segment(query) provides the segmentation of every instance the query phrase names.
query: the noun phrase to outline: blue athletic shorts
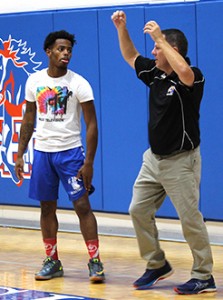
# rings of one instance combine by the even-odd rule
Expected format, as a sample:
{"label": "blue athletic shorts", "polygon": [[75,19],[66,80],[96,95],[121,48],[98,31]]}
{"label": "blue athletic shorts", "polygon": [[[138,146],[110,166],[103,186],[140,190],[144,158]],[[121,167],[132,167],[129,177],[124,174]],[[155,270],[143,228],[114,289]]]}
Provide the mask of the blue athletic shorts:
{"label": "blue athletic shorts", "polygon": [[86,191],[84,187],[83,181],[80,179],[77,180],[76,176],[78,171],[84,163],[85,156],[84,152],[83,147],[78,147],[76,148],[59,152],[45,152],[34,150],[34,159],[33,163],[29,189],[29,197],[41,201],[58,200],[59,182],[61,181],[67,193],[70,200],[74,201],[80,198]]}

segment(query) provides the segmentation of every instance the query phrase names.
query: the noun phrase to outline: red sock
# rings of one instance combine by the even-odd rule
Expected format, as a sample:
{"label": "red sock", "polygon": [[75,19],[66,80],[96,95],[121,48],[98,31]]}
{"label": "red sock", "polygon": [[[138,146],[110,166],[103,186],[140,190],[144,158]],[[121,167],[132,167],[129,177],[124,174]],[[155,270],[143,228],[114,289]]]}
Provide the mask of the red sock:
{"label": "red sock", "polygon": [[89,254],[91,259],[94,258],[96,258],[100,260],[99,253],[99,240],[89,240],[85,242],[87,243],[86,244],[88,251]]}
{"label": "red sock", "polygon": [[45,248],[45,250],[47,257],[50,257],[54,260],[58,260],[57,245],[57,239],[55,238],[45,238],[47,239],[43,239],[44,244]]}

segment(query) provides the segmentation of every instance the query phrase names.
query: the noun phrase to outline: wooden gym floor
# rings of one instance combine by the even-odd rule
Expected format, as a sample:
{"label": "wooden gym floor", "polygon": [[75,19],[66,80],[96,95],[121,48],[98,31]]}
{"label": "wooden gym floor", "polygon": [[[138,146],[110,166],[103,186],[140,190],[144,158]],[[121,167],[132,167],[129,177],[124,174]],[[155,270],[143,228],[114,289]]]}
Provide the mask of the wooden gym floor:
{"label": "wooden gym floor", "polygon": [[[41,237],[41,233],[39,229],[18,228],[1,224],[0,231],[0,287],[8,287],[73,295],[79,296],[81,300],[85,297],[96,299],[105,299],[109,300],[120,299],[124,299],[129,300],[133,299],[168,300],[166,299],[177,300],[185,296],[187,300],[202,299],[212,300],[213,299],[223,299],[223,245],[212,245],[214,260],[214,270],[213,274],[215,278],[218,291],[215,293],[206,293],[198,295],[187,296],[178,295],[173,291],[173,287],[190,279],[190,271],[192,263],[192,258],[187,244],[183,242],[168,241],[161,240],[161,246],[165,250],[167,258],[176,272],[170,277],[157,283],[154,287],[149,290],[143,291],[137,291],[132,286],[133,281],[143,274],[145,267],[145,262],[139,256],[137,242],[134,236],[121,236],[100,234],[100,248],[101,258],[104,264],[106,275],[106,283],[102,284],[90,284],[88,277],[88,267],[87,269],[88,256],[84,242],[81,234],[77,232],[64,232],[60,231],[58,234],[58,249],[61,260],[63,264],[65,273],[63,278],[58,278],[46,281],[34,281],[34,273],[41,268],[42,262],[45,257]],[[25,298],[11,298],[9,299],[26,299]],[[7,299],[0,296],[0,300]]]}

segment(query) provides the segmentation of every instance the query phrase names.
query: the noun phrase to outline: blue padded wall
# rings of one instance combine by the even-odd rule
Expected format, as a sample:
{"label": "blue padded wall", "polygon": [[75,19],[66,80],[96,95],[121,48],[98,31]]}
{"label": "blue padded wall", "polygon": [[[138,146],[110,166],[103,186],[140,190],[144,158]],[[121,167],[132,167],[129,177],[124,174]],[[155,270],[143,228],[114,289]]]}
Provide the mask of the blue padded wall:
{"label": "blue padded wall", "polygon": [[[100,110],[99,87],[98,57],[97,16],[97,12],[93,10],[89,11],[42,13],[8,16],[0,17],[1,28],[8,28],[1,33],[1,37],[4,41],[10,34],[14,38],[21,39],[28,42],[27,45],[38,54],[38,58],[42,63],[41,68],[47,66],[48,60],[43,48],[43,41],[48,33],[55,30],[65,29],[76,35],[77,43],[74,48],[73,58],[70,64],[70,68],[88,79],[91,84],[94,91],[96,110],[98,115],[99,135],[100,133]],[[7,192],[0,198],[0,203],[5,204],[39,205],[39,203],[28,198],[28,192],[29,180],[25,180],[19,188],[10,180],[0,178],[4,183],[4,187]],[[99,210],[103,209],[102,205],[101,162],[101,157],[100,148],[101,139],[99,136],[99,144],[95,162],[94,179],[93,183],[97,191],[91,197],[92,207]],[[71,204],[61,185],[58,207],[65,208],[72,208]],[[91,29],[90,32],[85,25],[86,19]],[[28,76],[23,76],[23,86]],[[16,198],[11,196],[15,190]],[[85,145],[85,133],[83,136],[83,142]],[[15,145],[15,152],[18,146]],[[32,28],[32,30],[27,30],[27,28]],[[84,123],[81,125],[84,127]],[[11,166],[13,172],[13,166]]]}
{"label": "blue padded wall", "polygon": [[[41,68],[47,65],[44,64],[45,56],[42,46],[45,33],[52,30],[52,13],[44,13],[42,14],[23,14],[15,16],[16,15],[0,15],[0,34],[1,44],[0,49],[3,50],[3,42],[11,40],[12,52],[16,50],[20,49],[17,54],[18,59],[18,63],[25,61],[28,64],[23,68],[19,67],[15,67],[11,60],[8,61],[7,65],[0,70],[0,77],[4,79],[4,69],[6,72],[3,84],[8,84],[8,91],[6,95],[7,101],[10,102],[14,109],[24,100],[24,84],[27,78],[27,72],[34,72],[33,68],[38,66],[33,62],[38,62],[42,63],[40,67]],[[38,202],[28,198],[28,190],[29,180],[25,179],[22,185],[19,187],[13,182],[12,178],[15,178],[14,169],[15,155],[17,151],[16,135],[18,135],[19,129],[18,124],[21,124],[21,110],[20,115],[14,111],[13,115],[9,109],[6,109],[6,104],[1,98],[0,105],[0,113],[1,127],[3,126],[8,127],[8,133],[4,138],[1,133],[1,163],[0,190],[1,190],[0,203],[5,204],[38,205]],[[2,56],[0,56],[0,61],[1,65],[4,65]],[[33,54],[31,57],[27,51],[28,48]],[[0,92],[2,92],[2,85],[0,88]],[[5,143],[3,143],[3,139],[5,139]],[[4,152],[4,146],[6,150]]]}
{"label": "blue padded wall", "polygon": [[[223,146],[221,116],[222,109],[221,90],[221,75],[223,56],[221,51],[223,47],[222,26],[223,1],[203,1],[180,4],[140,5],[121,7],[69,10],[36,13],[0,15],[0,54],[3,50],[2,42],[12,39],[18,45],[20,40],[27,43],[24,47],[30,48],[35,62],[41,62],[39,69],[47,66],[47,58],[42,48],[45,36],[51,31],[65,29],[75,34],[77,39],[70,68],[85,77],[93,87],[98,118],[99,134],[99,142],[95,162],[94,184],[97,190],[91,197],[92,208],[98,211],[127,213],[132,194],[132,187],[141,165],[143,152],[148,148],[147,132],[148,112],[148,89],[137,78],[133,69],[123,60],[119,48],[116,30],[111,20],[112,13],[117,9],[124,9],[127,14],[127,21],[129,32],[139,52],[150,57],[153,44],[149,36],[143,35],[143,28],[146,22],[152,19],[156,20],[162,28],[176,27],[184,31],[189,41],[189,54],[192,64],[198,65],[204,73],[206,80],[204,96],[201,107],[201,149],[203,161],[200,207],[205,219],[223,220],[221,212],[223,207],[222,203],[223,193],[221,188],[223,159],[222,152]],[[0,166],[0,204],[35,205],[39,203],[28,198],[28,178],[19,188],[13,181],[13,173],[19,128],[20,117],[16,113],[12,115],[2,99],[2,88],[0,80],[0,130],[4,126],[8,131],[8,136],[0,136],[1,147]],[[7,95],[9,102],[15,105],[20,103],[24,96],[24,86],[27,76],[22,68],[15,68],[10,60],[7,71],[7,77],[12,69],[13,79],[7,81],[9,91]],[[156,215],[163,217],[178,217],[168,197]],[[64,208],[73,207],[61,187],[60,194],[59,207]],[[30,69],[34,66],[31,58],[26,68]],[[20,102],[18,102],[16,95],[20,95]],[[85,145],[85,133],[82,139]],[[4,75],[0,69],[0,77]],[[3,64],[1,54],[0,63]],[[19,93],[19,84],[21,89]]]}
{"label": "blue padded wall", "polygon": [[222,170],[223,164],[223,157],[222,153],[223,149],[223,137],[222,114],[223,110],[222,91],[222,83],[223,57],[222,53],[223,45],[222,33],[223,23],[222,15],[223,13],[223,2],[206,2],[197,4],[197,19],[198,45],[197,49],[199,66],[203,71],[206,79],[205,90],[201,112],[201,128],[202,148],[203,166],[201,192],[201,208],[204,215],[207,219],[216,219],[223,220],[223,200],[223,188],[222,190],[223,174]]}
{"label": "blue padded wall", "polygon": [[[104,211],[127,212],[131,198],[132,190],[132,186],[140,166],[142,153],[147,147],[147,98],[146,89],[136,78],[135,72],[123,59],[120,53],[116,30],[110,17],[116,8],[99,11],[99,43],[100,65],[101,98],[102,122],[102,145],[103,183]],[[144,8],[130,8],[125,10],[128,16],[127,24],[130,29],[136,46],[141,53],[145,54],[144,38],[142,31],[144,23]]]}

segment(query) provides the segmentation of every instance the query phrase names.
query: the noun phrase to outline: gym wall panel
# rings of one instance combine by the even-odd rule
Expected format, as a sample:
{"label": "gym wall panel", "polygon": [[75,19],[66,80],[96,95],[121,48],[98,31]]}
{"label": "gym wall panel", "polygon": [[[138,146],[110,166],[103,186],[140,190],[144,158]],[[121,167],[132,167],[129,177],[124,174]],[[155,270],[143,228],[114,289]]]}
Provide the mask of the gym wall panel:
{"label": "gym wall panel", "polygon": [[[98,119],[99,139],[97,151],[95,159],[94,170],[93,184],[96,190],[94,194],[91,195],[91,205],[94,210],[103,210],[102,185],[102,170],[101,159],[102,155],[101,122],[101,115],[100,92],[99,56],[98,42],[98,28],[97,11],[92,9],[90,10],[86,10],[64,11],[58,12],[53,15],[54,30],[59,30],[64,29],[71,33],[75,34],[75,37],[77,41],[73,49],[72,59],[69,65],[69,68],[78,73],[87,79],[93,88],[95,100],[95,105]],[[63,188],[61,186],[60,193],[60,198],[57,204],[61,207],[66,208],[72,207],[72,203],[68,200]],[[86,145],[85,141],[86,137],[85,132],[85,125],[82,121],[83,135],[83,144]]]}
{"label": "gym wall panel", "polygon": [[222,187],[223,177],[223,130],[222,119],[223,107],[222,92],[223,48],[223,40],[222,35],[223,21],[222,17],[223,11],[223,2],[206,2],[197,4],[197,30],[198,34],[197,45],[198,66],[202,69],[206,79],[205,87],[205,91],[201,108],[201,146],[203,162],[201,193],[201,208],[204,215],[208,219],[223,220],[223,191]]}
{"label": "gym wall panel", "polygon": [[[25,179],[22,185],[18,187],[18,181],[14,173],[14,165],[16,157],[18,136],[22,118],[22,113],[23,109],[22,104],[24,100],[24,84],[29,74],[34,72],[40,68],[45,67],[45,54],[42,48],[43,40],[45,33],[52,30],[52,14],[49,13],[28,15],[26,14],[14,15],[0,15],[0,63],[1,67],[0,72],[0,128],[1,126],[0,139],[1,150],[0,157],[0,170],[1,174],[0,179],[0,204],[30,205],[35,206],[40,204],[38,202],[28,198],[28,194],[29,178],[31,170],[31,163],[33,159],[32,144],[25,155]],[[2,134],[4,128],[4,135]]]}
{"label": "gym wall panel", "polygon": [[[221,72],[223,65],[223,50],[222,28],[223,1],[203,1],[180,4],[141,5],[88,9],[77,9],[48,12],[0,15],[0,53],[10,57],[7,61],[0,54],[0,65],[4,67],[0,71],[0,178],[0,204],[25,205],[37,206],[39,203],[28,198],[29,176],[31,172],[31,165],[33,144],[31,143],[25,157],[25,179],[22,185],[18,187],[14,172],[14,167],[18,138],[22,117],[24,93],[24,85],[29,73],[47,66],[48,60],[42,48],[44,39],[48,33],[55,30],[64,29],[74,33],[77,39],[77,43],[74,48],[70,68],[85,77],[93,86],[99,129],[99,142],[96,157],[93,183],[97,190],[91,197],[92,209],[107,212],[127,213],[132,194],[132,187],[141,165],[143,152],[148,148],[147,132],[148,112],[148,95],[149,91],[142,82],[138,80],[133,69],[123,60],[119,48],[116,30],[111,20],[112,13],[117,9],[123,9],[127,14],[127,23],[130,34],[137,48],[142,55],[151,56],[151,51],[154,45],[149,36],[143,34],[143,28],[146,22],[153,19],[159,23],[162,29],[176,27],[184,31],[189,41],[189,56],[193,65],[197,65],[203,72],[206,79],[204,95],[201,107],[201,133],[202,171],[200,207],[206,219],[223,220],[222,212],[223,206],[222,202],[223,192],[221,188],[223,159],[222,151],[223,147],[221,114],[223,107],[221,96]],[[156,216],[165,217],[178,217],[168,197]],[[64,208],[72,207],[62,187],[60,193],[59,207]],[[4,95],[4,89],[7,90],[6,99]],[[82,139],[85,145],[85,133]],[[1,135],[4,127],[5,136]],[[7,51],[8,45],[12,52]]]}
{"label": "gym wall panel", "polygon": [[[147,140],[147,92],[145,87],[137,79],[135,72],[122,58],[119,48],[117,32],[111,20],[111,15],[117,8],[102,10],[98,11],[99,17],[99,46],[100,68],[101,95],[102,141],[103,187],[104,211],[127,212],[132,194],[132,186],[140,167],[142,158],[143,151],[148,147]],[[127,22],[130,33],[139,52],[145,54],[145,48],[143,32],[144,20],[144,9],[141,7],[125,8],[127,16]]]}

